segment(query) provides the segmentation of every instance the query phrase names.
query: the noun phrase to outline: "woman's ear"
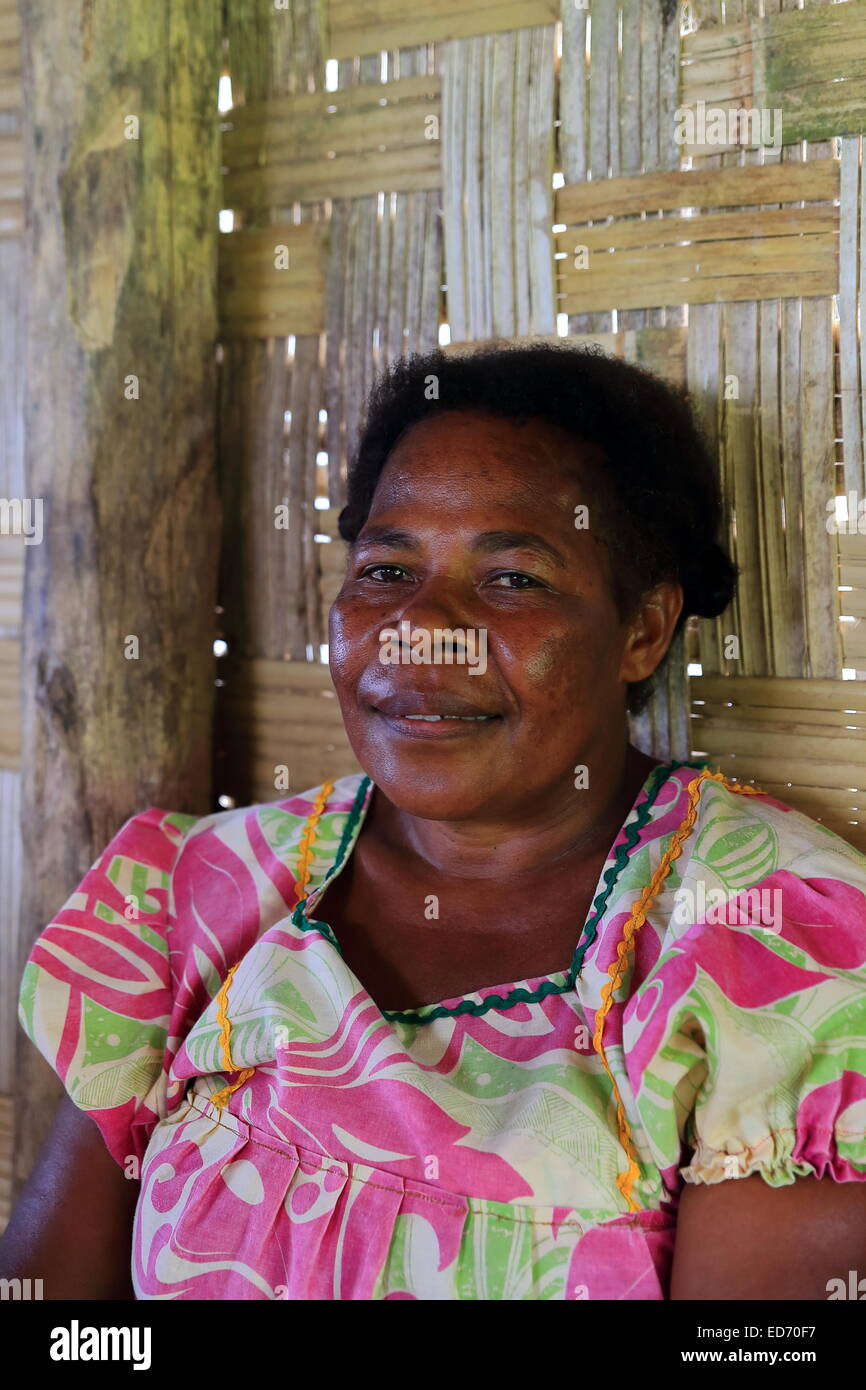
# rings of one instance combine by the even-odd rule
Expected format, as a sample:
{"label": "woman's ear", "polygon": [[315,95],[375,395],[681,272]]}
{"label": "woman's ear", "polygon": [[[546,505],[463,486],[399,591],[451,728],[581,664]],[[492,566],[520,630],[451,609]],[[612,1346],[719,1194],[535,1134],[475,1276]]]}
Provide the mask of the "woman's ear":
{"label": "woman's ear", "polygon": [[683,592],[679,583],[664,581],[645,593],[629,625],[619,674],[622,681],[629,683],[643,680],[652,675],[664,658],[670,645],[683,605]]}

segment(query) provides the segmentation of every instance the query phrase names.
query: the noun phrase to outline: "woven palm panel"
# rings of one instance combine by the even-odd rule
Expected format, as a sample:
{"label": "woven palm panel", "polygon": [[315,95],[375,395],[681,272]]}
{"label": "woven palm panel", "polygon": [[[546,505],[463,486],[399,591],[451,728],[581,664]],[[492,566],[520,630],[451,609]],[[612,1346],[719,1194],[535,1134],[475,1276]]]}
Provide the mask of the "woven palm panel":
{"label": "woven palm panel", "polygon": [[551,23],[559,18],[559,0],[439,0],[432,6],[413,0],[328,0],[328,52],[332,57],[347,58],[449,39],[488,34]]}
{"label": "woven palm panel", "polygon": [[372,81],[341,90],[299,94],[232,108],[223,124],[224,206],[243,210],[285,207],[294,202],[314,202],[325,198],[354,197],[386,191],[412,191],[440,187],[442,179],[439,140],[440,80],[437,75],[420,74],[384,84]]}
{"label": "woven palm panel", "polygon": [[[690,137],[683,146],[685,154],[714,153],[767,141],[752,113],[780,111],[779,140],[786,144],[866,131],[866,2],[847,0],[843,4],[750,17],[741,22],[702,27],[682,39],[681,102],[699,121],[682,127]],[[732,123],[728,112],[740,112],[740,119]],[[715,112],[724,113],[717,126]]]}
{"label": "woven palm panel", "polygon": [[863,682],[761,678],[699,677],[690,680],[692,756],[704,758],[740,781],[755,783],[772,795],[813,817],[859,848],[866,849],[866,686]]}
{"label": "woven palm panel", "polygon": [[360,770],[350,749],[327,665],[315,662],[252,660],[230,663],[226,659],[217,707],[217,752],[215,792],[233,797],[238,804],[278,800],[319,785],[328,778],[336,778]]}
{"label": "woven palm panel", "polygon": [[[838,216],[839,162],[830,159],[793,166],[755,166],[715,171],[675,171],[562,187],[556,197],[556,221],[565,228],[557,237],[558,268],[557,295],[560,310],[568,313],[611,306],[636,308],[662,304],[701,303],[835,293],[838,286]],[[763,202],[781,204],[773,210],[741,210]],[[653,215],[674,208],[682,215],[664,218]],[[802,201],[824,200],[816,206],[797,206]]]}
{"label": "woven palm panel", "polygon": [[315,334],[324,330],[326,316],[325,285],[327,262],[327,226],[322,223],[273,224],[263,229],[240,230],[221,237],[219,265],[220,330],[223,338]]}

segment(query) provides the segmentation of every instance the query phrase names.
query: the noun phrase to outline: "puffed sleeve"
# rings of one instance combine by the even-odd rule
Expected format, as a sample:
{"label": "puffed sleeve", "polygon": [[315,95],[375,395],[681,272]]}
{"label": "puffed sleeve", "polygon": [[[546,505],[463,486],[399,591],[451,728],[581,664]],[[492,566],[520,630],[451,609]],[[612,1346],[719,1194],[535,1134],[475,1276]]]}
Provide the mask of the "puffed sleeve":
{"label": "puffed sleeve", "polygon": [[797,815],[797,826],[810,825],[792,856],[777,855],[775,871],[744,889],[716,891],[725,904],[707,905],[706,881],[712,858],[692,860],[678,886],[702,901],[685,926],[672,921],[654,968],[630,1002],[625,1027],[630,1053],[629,1069],[639,1113],[660,1165],[690,1184],[706,1184],[758,1174],[774,1188],[806,1175],[842,1181],[866,1180],[866,858],[834,836]]}
{"label": "puffed sleeve", "polygon": [[185,835],[199,817],[150,808],[127,819],[51,922],[42,929],[29,954],[20,987],[19,1018],[25,1032],[59,1076],[70,1098],[96,1122],[114,1159],[124,1167],[133,1155],[140,1163],[154,1124],[164,1111],[166,1086],[166,1041],[172,1009],[172,981],[169,956],[172,875]]}

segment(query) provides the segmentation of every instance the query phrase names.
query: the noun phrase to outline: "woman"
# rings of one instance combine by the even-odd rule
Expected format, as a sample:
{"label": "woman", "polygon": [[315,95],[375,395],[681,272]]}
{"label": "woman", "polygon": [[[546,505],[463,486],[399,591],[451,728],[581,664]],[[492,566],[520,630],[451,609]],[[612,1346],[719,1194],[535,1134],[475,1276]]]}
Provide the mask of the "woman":
{"label": "woman", "polygon": [[168,1298],[493,1299],[827,1298],[829,1281],[863,1265],[866,1254],[866,859],[807,818],[696,763],[661,764],[629,746],[627,729],[686,614],[718,615],[733,593],[734,569],[716,541],[721,512],[712,466],[683,398],[646,372],[600,355],[541,343],[460,357],[435,353],[395,365],[373,391],[340,525],[350,548],[346,579],[331,612],[330,666],[360,773],[278,802],[197,817],[152,808],[130,818],[34,946],[21,987],[21,1022],[71,1093],[6,1237],[8,1271],[42,1275],[48,1296]]}

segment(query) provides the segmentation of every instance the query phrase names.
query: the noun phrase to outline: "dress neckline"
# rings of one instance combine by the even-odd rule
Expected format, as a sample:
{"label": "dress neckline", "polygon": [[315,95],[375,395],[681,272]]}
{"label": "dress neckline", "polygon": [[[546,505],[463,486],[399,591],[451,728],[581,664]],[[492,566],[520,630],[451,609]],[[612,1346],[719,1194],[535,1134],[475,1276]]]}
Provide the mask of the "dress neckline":
{"label": "dress neckline", "polygon": [[[484,1014],[491,1009],[505,1010],[519,1003],[536,1003],[550,995],[570,992],[574,988],[587,951],[597,937],[599,926],[618,878],[648,821],[659,793],[672,774],[683,767],[704,768],[706,763],[684,760],[674,760],[657,765],[645,778],[625,819],[615,837],[604,863],[568,969],[522,980],[482,986],[477,990],[419,1006],[396,1010],[377,1009],[388,1022],[422,1025],[443,1017]],[[371,804],[375,783],[365,774],[361,779],[335,858],[320,884],[296,904],[292,914],[292,923],[303,930],[315,930],[327,938],[342,957],[340,944],[331,926],[310,916],[307,909],[315,905],[345,865],[358,839]],[[372,999],[362,981],[358,980],[359,987]]]}

